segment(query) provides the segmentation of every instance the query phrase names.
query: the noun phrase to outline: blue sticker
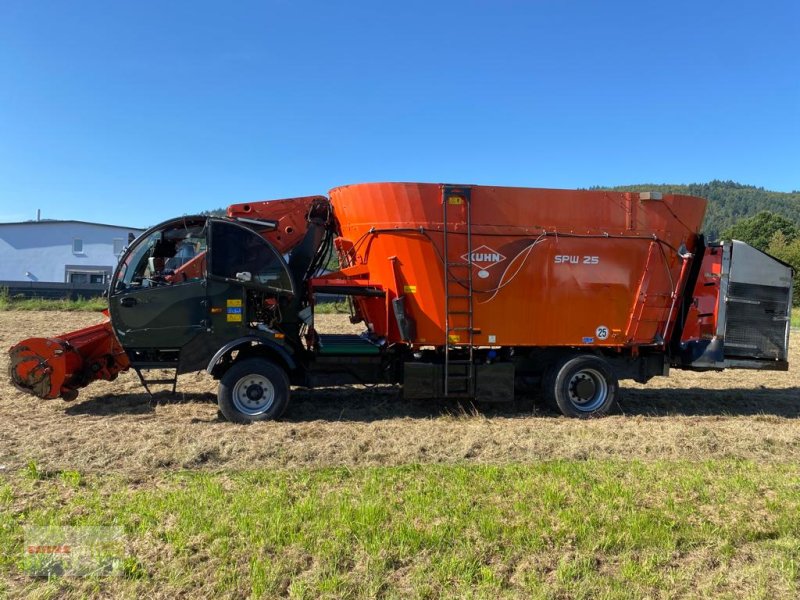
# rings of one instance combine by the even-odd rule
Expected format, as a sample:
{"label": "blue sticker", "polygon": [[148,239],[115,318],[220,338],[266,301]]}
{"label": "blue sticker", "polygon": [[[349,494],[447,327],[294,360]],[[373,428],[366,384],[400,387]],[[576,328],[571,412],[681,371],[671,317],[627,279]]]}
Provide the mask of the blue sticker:
{"label": "blue sticker", "polygon": [[230,314],[242,314],[242,308],[240,307],[228,307],[227,309],[227,313]]}
{"label": "blue sticker", "polygon": [[586,344],[591,344],[594,342],[594,338],[592,337],[583,337],[583,343]]}

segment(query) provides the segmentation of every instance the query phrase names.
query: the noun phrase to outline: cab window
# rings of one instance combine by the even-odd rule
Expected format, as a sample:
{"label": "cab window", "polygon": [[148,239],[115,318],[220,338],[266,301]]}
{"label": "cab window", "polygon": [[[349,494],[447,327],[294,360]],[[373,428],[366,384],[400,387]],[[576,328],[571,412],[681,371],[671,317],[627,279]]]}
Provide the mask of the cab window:
{"label": "cab window", "polygon": [[211,241],[211,255],[210,274],[219,277],[251,283],[285,292],[292,292],[292,281],[282,257],[267,241],[250,229],[222,221],[215,221],[212,226]]}
{"label": "cab window", "polygon": [[135,244],[123,258],[113,287],[114,291],[118,291],[178,284],[203,279],[206,274],[206,254],[207,248],[205,219],[183,219],[177,222],[173,221],[137,240]]}

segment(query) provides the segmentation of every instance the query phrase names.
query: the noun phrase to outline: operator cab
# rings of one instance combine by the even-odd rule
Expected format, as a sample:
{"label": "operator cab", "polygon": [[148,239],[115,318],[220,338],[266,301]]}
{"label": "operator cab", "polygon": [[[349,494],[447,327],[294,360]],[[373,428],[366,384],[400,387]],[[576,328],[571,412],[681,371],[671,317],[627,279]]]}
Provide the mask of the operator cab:
{"label": "operator cab", "polygon": [[285,319],[296,304],[295,286],[284,257],[260,234],[268,230],[269,223],[251,222],[245,225],[230,219],[194,215],[171,220],[145,231],[124,253],[113,276],[109,293],[109,308],[115,333],[135,367],[154,368],[167,363],[179,373],[205,368],[218,349],[228,342],[250,334],[274,339]]}

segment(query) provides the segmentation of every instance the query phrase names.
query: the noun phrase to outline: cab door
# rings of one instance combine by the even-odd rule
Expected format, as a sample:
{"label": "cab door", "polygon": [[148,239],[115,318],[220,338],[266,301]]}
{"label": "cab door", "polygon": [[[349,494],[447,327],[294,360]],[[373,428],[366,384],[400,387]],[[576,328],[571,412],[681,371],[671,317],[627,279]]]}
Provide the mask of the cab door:
{"label": "cab door", "polygon": [[184,217],[166,222],[149,230],[139,237],[123,255],[112,279],[109,295],[109,310],[116,335],[125,349],[179,349],[206,331],[209,325],[206,287],[207,221],[206,217]]}

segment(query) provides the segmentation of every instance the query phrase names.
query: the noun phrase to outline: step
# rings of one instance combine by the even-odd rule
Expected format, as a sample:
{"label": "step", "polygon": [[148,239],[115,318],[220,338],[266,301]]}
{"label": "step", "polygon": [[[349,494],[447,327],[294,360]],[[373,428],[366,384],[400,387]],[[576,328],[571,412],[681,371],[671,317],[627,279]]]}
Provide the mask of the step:
{"label": "step", "polygon": [[448,389],[445,397],[456,397],[471,398],[472,396],[471,392],[468,387],[467,389],[458,389],[454,390],[452,389]]}
{"label": "step", "polygon": [[380,353],[380,347],[374,344],[358,335],[352,334],[322,334],[320,337],[320,347],[319,354],[328,356],[369,355],[376,355]]}

